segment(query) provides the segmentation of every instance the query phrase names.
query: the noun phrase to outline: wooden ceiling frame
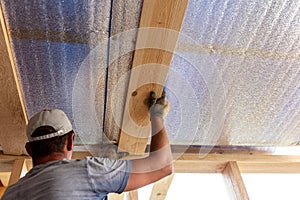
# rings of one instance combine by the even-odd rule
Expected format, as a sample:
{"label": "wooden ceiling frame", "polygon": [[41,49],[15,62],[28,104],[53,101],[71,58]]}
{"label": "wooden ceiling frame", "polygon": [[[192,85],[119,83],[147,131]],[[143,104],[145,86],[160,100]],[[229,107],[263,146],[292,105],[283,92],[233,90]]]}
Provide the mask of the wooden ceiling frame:
{"label": "wooden ceiling frame", "polygon": [[121,132],[118,140],[119,151],[125,151],[131,154],[143,154],[146,148],[150,132],[149,119],[147,100],[149,97],[150,91],[155,91],[158,95],[162,93],[163,88],[176,45],[188,2],[188,0],[144,0],[141,15],[139,28],[131,73],[123,116]]}
{"label": "wooden ceiling frame", "polygon": [[[283,155],[259,154],[246,153],[242,154],[234,153],[216,153],[208,154],[205,156],[201,156],[197,153],[187,153],[181,154],[177,153],[173,153],[174,163],[174,173],[222,173],[227,180],[231,189],[231,195],[242,197],[239,199],[249,199],[245,186],[241,177],[241,173],[300,173],[300,159],[299,155]],[[18,177],[22,168],[24,171],[24,164],[30,169],[30,164],[28,164],[30,157],[26,156],[17,156],[0,154],[0,165],[3,160],[7,163],[12,165],[15,167],[6,167],[7,170],[11,169],[15,173],[14,177]],[[158,199],[163,200],[166,196],[171,183],[172,183],[173,175],[172,175],[154,184],[150,199]],[[80,159],[86,156],[90,156],[90,152],[73,152],[73,159]],[[124,194],[120,195],[112,195],[111,199],[124,199]],[[131,196],[136,199],[137,198],[136,191],[131,192]],[[9,160],[14,160],[14,162],[6,162]],[[15,182],[17,178],[13,178]]]}
{"label": "wooden ceiling frame", "polygon": [[27,154],[24,147],[26,140],[25,131],[26,129],[27,117],[24,103],[15,65],[14,62],[13,51],[10,45],[10,39],[1,5],[0,3],[0,20],[1,24],[0,29],[0,67],[1,71],[0,86],[0,91],[1,95],[0,100],[0,108],[1,112],[0,123],[0,143],[2,147],[4,153],[9,154],[17,154],[15,155]]}

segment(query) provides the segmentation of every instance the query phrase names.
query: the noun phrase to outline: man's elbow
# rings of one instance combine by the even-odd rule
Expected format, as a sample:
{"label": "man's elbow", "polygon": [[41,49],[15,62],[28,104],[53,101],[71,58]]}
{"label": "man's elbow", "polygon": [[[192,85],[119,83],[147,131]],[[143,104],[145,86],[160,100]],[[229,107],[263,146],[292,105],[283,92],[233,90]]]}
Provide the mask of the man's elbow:
{"label": "man's elbow", "polygon": [[173,172],[173,163],[172,163],[170,164],[169,164],[165,167],[164,167],[163,171],[164,177],[171,175]]}

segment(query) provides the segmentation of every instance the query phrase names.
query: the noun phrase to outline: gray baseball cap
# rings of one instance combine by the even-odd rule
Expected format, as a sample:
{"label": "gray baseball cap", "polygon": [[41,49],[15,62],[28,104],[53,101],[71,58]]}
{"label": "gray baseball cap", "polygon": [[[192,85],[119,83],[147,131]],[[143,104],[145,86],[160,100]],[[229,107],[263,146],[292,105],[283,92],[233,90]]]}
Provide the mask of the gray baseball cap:
{"label": "gray baseball cap", "polygon": [[[68,118],[65,113],[61,110],[57,109],[46,109],[36,114],[30,119],[28,123],[26,133],[27,131],[27,137],[30,142],[33,141],[37,141],[51,138],[64,135],[73,130],[72,126]],[[38,128],[44,126],[50,126],[55,129],[56,132],[50,133],[49,133],[45,135],[34,137],[32,135],[34,131]]]}

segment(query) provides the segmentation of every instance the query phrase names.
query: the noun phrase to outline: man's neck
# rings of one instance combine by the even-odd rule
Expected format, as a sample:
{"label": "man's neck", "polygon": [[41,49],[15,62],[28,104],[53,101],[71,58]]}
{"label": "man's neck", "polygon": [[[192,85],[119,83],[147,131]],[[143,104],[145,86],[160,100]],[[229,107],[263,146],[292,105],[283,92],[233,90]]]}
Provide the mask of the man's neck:
{"label": "man's neck", "polygon": [[63,153],[59,152],[55,152],[53,153],[52,153],[49,155],[42,157],[38,158],[33,162],[33,166],[34,166],[47,163],[53,161],[57,160],[61,160],[65,158],[67,159],[67,156]]}

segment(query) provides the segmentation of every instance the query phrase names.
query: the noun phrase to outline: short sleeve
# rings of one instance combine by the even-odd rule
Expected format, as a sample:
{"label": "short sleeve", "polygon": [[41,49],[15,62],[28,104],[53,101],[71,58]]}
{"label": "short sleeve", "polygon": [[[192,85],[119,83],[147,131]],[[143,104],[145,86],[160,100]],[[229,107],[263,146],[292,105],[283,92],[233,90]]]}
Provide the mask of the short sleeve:
{"label": "short sleeve", "polygon": [[87,157],[87,165],[88,175],[92,184],[93,188],[97,193],[104,192],[111,193],[109,192],[119,193],[123,192],[127,184],[129,177],[131,169],[132,162],[127,160],[115,160],[107,158]]}

